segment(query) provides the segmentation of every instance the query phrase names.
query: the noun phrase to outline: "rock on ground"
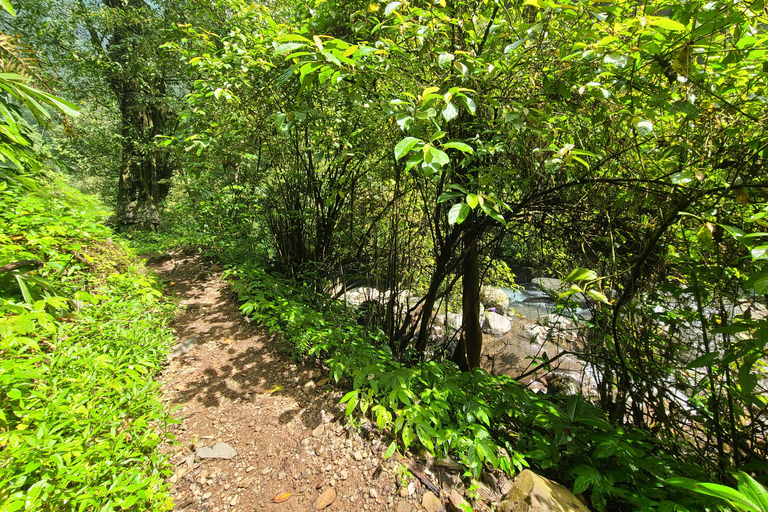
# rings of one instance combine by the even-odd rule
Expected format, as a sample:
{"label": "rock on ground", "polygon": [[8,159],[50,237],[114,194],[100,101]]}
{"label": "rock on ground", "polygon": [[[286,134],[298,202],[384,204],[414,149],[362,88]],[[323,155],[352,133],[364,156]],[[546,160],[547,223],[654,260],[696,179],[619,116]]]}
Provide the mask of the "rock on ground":
{"label": "rock on ground", "polygon": [[202,447],[198,449],[196,455],[202,459],[216,458],[227,459],[231,459],[237,456],[236,450],[226,443],[221,442],[209,447]]}
{"label": "rock on ground", "polygon": [[429,512],[439,512],[444,509],[443,505],[440,499],[431,492],[427,490],[424,494],[422,501],[422,506]]}
{"label": "rock on ground", "polygon": [[502,288],[487,286],[482,286],[480,293],[480,300],[488,309],[495,308],[497,312],[504,314],[507,312],[509,305],[509,298]]}
{"label": "rock on ground", "polygon": [[589,512],[588,508],[574,495],[568,489],[553,481],[538,475],[529,470],[525,470],[515,478],[512,488],[498,508],[499,512],[561,512],[565,511],[580,512]]}
{"label": "rock on ground", "polygon": [[509,332],[512,328],[511,321],[506,317],[490,311],[485,314],[483,325],[483,332],[491,334],[495,336],[500,336]]}

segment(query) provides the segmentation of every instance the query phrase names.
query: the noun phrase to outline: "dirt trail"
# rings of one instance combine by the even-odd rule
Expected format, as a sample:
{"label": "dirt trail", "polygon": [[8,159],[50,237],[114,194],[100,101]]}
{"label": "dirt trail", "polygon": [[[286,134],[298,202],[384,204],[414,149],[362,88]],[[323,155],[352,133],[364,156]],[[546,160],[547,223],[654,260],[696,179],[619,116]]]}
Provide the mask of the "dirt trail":
{"label": "dirt trail", "polygon": [[[422,510],[420,492],[398,491],[395,460],[382,460],[386,444],[372,429],[358,431],[347,426],[339,400],[343,392],[329,384],[321,368],[295,364],[271,349],[271,338],[243,317],[218,268],[200,259],[177,256],[152,267],[167,284],[167,292],[180,299],[181,309],[175,328],[178,340],[186,352],[171,358],[162,376],[162,393],[167,405],[181,421],[172,428],[180,445],[169,447],[176,472],[171,479],[175,510],[196,511],[312,511],[320,508],[336,494],[325,510],[348,511]],[[224,442],[236,451],[234,458],[200,458],[199,448],[212,446]],[[286,501],[274,504],[273,499],[282,493],[292,493]]]}

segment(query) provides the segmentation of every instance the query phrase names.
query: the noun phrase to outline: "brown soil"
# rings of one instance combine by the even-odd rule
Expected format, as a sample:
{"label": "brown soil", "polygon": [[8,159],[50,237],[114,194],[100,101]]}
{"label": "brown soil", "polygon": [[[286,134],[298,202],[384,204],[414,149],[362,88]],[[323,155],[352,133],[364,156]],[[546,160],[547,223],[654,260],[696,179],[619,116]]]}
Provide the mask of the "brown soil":
{"label": "brown soil", "polygon": [[[321,367],[292,362],[274,350],[272,338],[242,315],[218,268],[200,259],[175,256],[153,266],[166,283],[167,293],[180,299],[180,310],[175,328],[179,343],[194,337],[198,343],[187,353],[171,358],[162,376],[162,393],[168,407],[181,422],[173,427],[178,444],[168,447],[175,471],[171,479],[175,510],[196,511],[313,511],[320,495],[335,490],[336,498],[325,510],[348,511],[422,510],[420,482],[406,481],[398,489],[396,473],[402,464],[383,457],[387,443],[370,428],[358,430],[347,425],[339,401],[344,391],[331,385]],[[233,459],[201,459],[195,456],[196,449],[221,442],[229,444],[238,453]],[[291,493],[286,502],[274,503],[273,499],[282,493]]]}

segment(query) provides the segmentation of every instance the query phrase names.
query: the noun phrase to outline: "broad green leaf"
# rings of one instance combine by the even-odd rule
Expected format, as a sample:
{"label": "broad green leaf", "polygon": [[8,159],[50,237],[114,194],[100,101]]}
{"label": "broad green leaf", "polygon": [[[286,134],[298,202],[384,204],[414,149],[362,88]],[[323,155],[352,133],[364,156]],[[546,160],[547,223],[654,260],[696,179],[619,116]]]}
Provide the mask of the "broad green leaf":
{"label": "broad green leaf", "polygon": [[430,453],[434,453],[434,445],[430,436],[426,431],[426,430],[421,424],[417,424],[415,429],[417,436],[421,443]]}
{"label": "broad green leaf", "polygon": [[439,131],[435,133],[430,137],[430,142],[433,142],[442,138],[446,135],[446,132],[442,131]]}
{"label": "broad green leaf", "polygon": [[278,55],[292,51],[296,49],[305,47],[305,44],[296,42],[288,42],[275,46],[275,54]]}
{"label": "broad green leaf", "polygon": [[627,56],[623,54],[618,53],[610,53],[605,55],[604,60],[605,63],[615,65],[616,67],[623,68],[628,64],[629,60]]}
{"label": "broad green leaf", "polygon": [[493,452],[482,442],[475,444],[477,456],[480,461],[488,461],[493,460],[494,456]]}
{"label": "broad green leaf", "polygon": [[580,494],[601,480],[601,476],[599,472],[595,467],[589,466],[579,466],[572,471],[577,475],[578,475],[574,483],[574,494]]}
{"label": "broad green leaf", "polygon": [[759,274],[752,277],[747,281],[746,286],[755,290],[756,293],[761,294],[768,294],[768,272]]}
{"label": "broad green leaf", "polygon": [[749,475],[741,471],[736,474],[737,478],[739,491],[743,492],[750,500],[760,504],[761,508],[761,512],[768,512],[768,489],[755,480]]}
{"label": "broad green leaf", "polygon": [[36,96],[49,103],[68,116],[76,117],[80,115],[80,114],[75,105],[61,98],[32,88],[26,89],[31,92]]}
{"label": "broad green leaf", "polygon": [[577,495],[584,492],[592,485],[593,481],[592,477],[589,475],[580,475],[574,482],[573,493]]}
{"label": "broad green leaf", "polygon": [[586,292],[587,295],[593,299],[598,302],[603,302],[601,303],[609,304],[607,297],[602,293],[596,290],[592,289],[588,289]]}
{"label": "broad green leaf", "polygon": [[324,45],[320,36],[314,34],[313,39],[313,40],[316,46],[320,52],[324,52]]}
{"label": "broad green leaf", "polygon": [[645,18],[649,25],[660,27],[667,30],[676,31],[685,31],[686,29],[685,25],[666,17],[656,16],[649,16]]}
{"label": "broad green leaf", "polygon": [[507,54],[511,53],[516,49],[525,43],[526,39],[520,39],[506,46],[503,53]]}
{"label": "broad green leaf", "polygon": [[594,456],[599,459],[599,458],[603,458],[610,457],[616,454],[619,448],[619,445],[616,439],[610,437],[609,439],[600,443],[596,448],[594,452]]}
{"label": "broad green leaf", "polygon": [[402,114],[398,114],[396,118],[396,122],[402,131],[407,131],[413,122],[413,117],[408,115]]}
{"label": "broad green leaf", "polygon": [[708,225],[703,225],[697,233],[697,238],[701,244],[705,247],[712,248],[712,232]]}
{"label": "broad green leaf", "polygon": [[465,99],[466,105],[469,112],[474,115],[476,112],[476,106],[475,102],[471,97],[467,96],[463,99]]}
{"label": "broad green leaf", "polygon": [[328,60],[334,64],[338,66],[342,65],[341,64],[340,60],[331,52],[322,49],[321,54]]}
{"label": "broad green leaf", "polygon": [[449,192],[444,192],[440,195],[438,199],[438,203],[446,202],[446,201],[460,197],[464,196],[464,194],[460,192],[454,191],[447,191]]}
{"label": "broad green leaf", "polygon": [[653,124],[651,121],[642,119],[637,117],[634,117],[632,122],[634,127],[638,134],[642,137],[646,136],[653,131]]}
{"label": "broad green leaf", "polygon": [[758,380],[757,375],[750,371],[751,367],[746,365],[740,368],[737,379],[743,396],[748,396],[752,394],[757,384]]}
{"label": "broad green leaf", "polygon": [[465,153],[470,154],[474,154],[474,151],[471,146],[462,142],[449,142],[443,145],[443,149],[457,149]]}
{"label": "broad green leaf", "polygon": [[690,171],[681,171],[670,176],[670,181],[674,184],[678,185],[683,184],[690,183],[694,181],[695,176],[694,172]]}
{"label": "broad green leaf", "polygon": [[444,52],[438,55],[438,63],[441,68],[444,68],[450,66],[451,62],[455,59],[455,57],[452,53],[448,53]]}
{"label": "broad green leaf", "polygon": [[414,434],[411,426],[406,424],[403,428],[401,435],[405,448],[408,448],[414,439]]}
{"label": "broad green leaf", "polygon": [[0,0],[0,6],[13,16],[15,16],[15,12],[9,0]]}
{"label": "broad green leaf", "polygon": [[691,369],[711,366],[721,358],[718,352],[711,352],[701,356],[697,358],[686,366],[687,369]]}
{"label": "broad green leaf", "polygon": [[746,496],[742,493],[732,488],[720,484],[708,483],[696,483],[691,490],[707,495],[722,499],[727,501],[741,510],[751,512],[755,511],[762,512],[760,505]]}
{"label": "broad green leaf", "polygon": [[416,118],[419,119],[428,119],[433,118],[435,117],[437,113],[435,109],[431,107],[430,107],[425,110],[418,110],[416,113]]}
{"label": "broad green leaf", "polygon": [[439,87],[428,87],[426,88],[425,88],[421,96],[423,98],[425,98],[431,94],[436,93],[439,91]]}
{"label": "broad green leaf", "polygon": [[722,225],[723,229],[724,229],[730,233],[732,237],[738,241],[743,241],[741,240],[745,237],[746,233],[740,229],[735,227],[726,225]]}
{"label": "broad green leaf", "polygon": [[455,105],[451,102],[447,102],[442,111],[442,115],[446,121],[450,121],[454,119],[458,116],[458,110]]}
{"label": "broad green leaf", "polygon": [[24,277],[16,272],[15,277],[16,281],[24,299],[28,303],[32,303],[33,299],[28,287],[27,286]]}
{"label": "broad green leaf", "polygon": [[455,205],[449,210],[448,217],[448,221],[450,225],[457,224],[461,224],[466,218],[471,210],[468,204],[463,202]]}
{"label": "broad green leaf", "polygon": [[491,206],[485,202],[481,202],[480,206],[484,213],[503,225],[506,226],[507,222],[501,213]]}
{"label": "broad green leaf", "polygon": [[768,245],[760,245],[762,246],[755,247],[750,250],[753,262],[755,261],[768,258]]}
{"label": "broad green leaf", "polygon": [[745,36],[738,40],[736,47],[740,49],[744,49],[753,46],[757,43],[757,38],[753,36]]}
{"label": "broad green leaf", "polygon": [[595,280],[599,277],[594,271],[587,269],[580,268],[574,270],[566,276],[565,281],[567,282],[586,281],[584,280],[590,281]]}
{"label": "broad green leaf", "polygon": [[450,159],[446,153],[441,150],[436,148],[434,146],[429,148],[429,157],[424,159],[428,161],[433,161],[442,166],[448,165],[450,163]]}
{"label": "broad green leaf", "polygon": [[396,441],[392,441],[387,449],[385,453],[385,459],[387,459],[391,457],[395,452],[397,447],[397,443]]}
{"label": "broad green leaf", "polygon": [[412,137],[406,137],[399,142],[396,146],[395,151],[395,156],[396,160],[399,160],[409,152],[410,152],[412,148],[418,144],[424,142],[419,139]]}
{"label": "broad green leaf", "polygon": [[385,8],[384,12],[384,16],[388,16],[402,5],[402,2],[398,1],[393,1],[388,4]]}
{"label": "broad green leaf", "polygon": [[569,289],[563,292],[558,294],[558,298],[562,299],[570,296],[575,294],[582,293],[584,290],[580,287],[574,284],[569,288]]}
{"label": "broad green leaf", "polygon": [[405,170],[408,171],[415,166],[423,162],[424,157],[422,152],[417,151],[410,156],[406,162]]}
{"label": "broad green leaf", "polygon": [[478,206],[479,202],[478,196],[475,194],[470,194],[466,196],[466,202],[470,207],[470,208],[474,209]]}
{"label": "broad green leaf", "polygon": [[461,185],[457,183],[454,183],[450,185],[449,184],[448,188],[454,190],[456,190],[464,194],[464,195],[468,195],[470,193],[466,188]]}
{"label": "broad green leaf", "polygon": [[289,34],[280,38],[281,41],[297,41],[301,42],[310,43],[311,41],[307,38],[298,34]]}
{"label": "broad green leaf", "polygon": [[579,399],[577,395],[570,395],[568,399],[566,406],[566,411],[569,419],[572,421],[575,419],[577,407],[579,404]]}

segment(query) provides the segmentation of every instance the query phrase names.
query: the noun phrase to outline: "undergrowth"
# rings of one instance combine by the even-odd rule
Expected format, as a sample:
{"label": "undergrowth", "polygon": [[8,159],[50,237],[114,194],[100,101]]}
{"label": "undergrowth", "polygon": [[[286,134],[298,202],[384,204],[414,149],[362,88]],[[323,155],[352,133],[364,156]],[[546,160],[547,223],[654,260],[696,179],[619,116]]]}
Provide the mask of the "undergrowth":
{"label": "undergrowth", "polygon": [[168,415],[164,412],[155,380],[173,338],[167,326],[173,307],[162,302],[155,282],[104,226],[105,213],[92,206],[93,199],[76,192],[54,177],[46,179],[19,176],[0,183],[0,266],[7,270],[0,274],[0,507],[3,511],[122,510],[170,510],[172,506],[164,479],[165,460],[157,448],[167,437]]}
{"label": "undergrowth", "polygon": [[390,456],[397,450],[424,448],[437,457],[454,456],[466,467],[467,475],[478,479],[483,468],[497,468],[511,475],[527,466],[569,485],[575,494],[585,493],[596,510],[706,510],[717,502],[692,497],[665,481],[676,476],[707,479],[701,467],[685,463],[664,452],[663,445],[648,432],[628,429],[608,422],[603,412],[579,395],[551,397],[534,394],[506,376],[493,376],[480,369],[462,374],[453,362],[425,362],[409,367],[396,362],[382,333],[359,327],[344,305],[315,293],[308,285],[274,276],[257,267],[243,264],[230,272],[245,314],[274,332],[279,332],[289,354],[295,357],[313,356],[325,361],[335,382],[344,381],[353,388],[343,398],[348,416],[368,418],[393,439],[385,455]]}

